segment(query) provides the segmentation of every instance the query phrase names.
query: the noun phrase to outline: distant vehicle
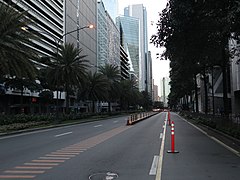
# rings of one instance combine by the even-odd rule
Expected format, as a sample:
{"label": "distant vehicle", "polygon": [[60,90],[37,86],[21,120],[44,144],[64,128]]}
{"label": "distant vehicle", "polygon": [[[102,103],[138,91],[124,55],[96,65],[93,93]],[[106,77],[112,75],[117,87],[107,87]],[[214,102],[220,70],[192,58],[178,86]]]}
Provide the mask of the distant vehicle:
{"label": "distant vehicle", "polygon": [[163,112],[163,109],[157,108],[152,109],[153,112]]}

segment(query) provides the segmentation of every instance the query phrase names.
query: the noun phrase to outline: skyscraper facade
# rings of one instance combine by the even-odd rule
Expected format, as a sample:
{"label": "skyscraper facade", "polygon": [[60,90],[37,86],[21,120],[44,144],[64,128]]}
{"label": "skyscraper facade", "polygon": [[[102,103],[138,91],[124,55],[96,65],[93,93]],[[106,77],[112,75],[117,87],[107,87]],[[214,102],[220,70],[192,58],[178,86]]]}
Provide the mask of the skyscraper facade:
{"label": "skyscraper facade", "polygon": [[160,88],[161,96],[160,94],[161,98],[161,102],[162,100],[164,104],[164,107],[167,107],[168,105],[168,96],[170,92],[170,83],[169,85],[170,81],[170,78],[168,77],[163,77],[160,82]]}
{"label": "skyscraper facade", "polygon": [[109,14],[106,12],[107,19],[108,35],[108,47],[109,45],[108,52],[108,59],[109,63],[118,66],[120,69],[120,34],[119,30]]}
{"label": "skyscraper facade", "polygon": [[98,51],[97,66],[103,66],[106,64],[112,64],[118,66],[120,70],[120,34],[119,30],[112,19],[108,12],[106,10],[103,1],[98,1],[98,24],[97,28],[98,40],[98,45],[97,47]]}
{"label": "skyscraper facade", "polygon": [[139,86],[139,71],[140,55],[139,57],[140,51],[140,35],[140,23],[138,18],[127,16],[120,16],[116,18],[116,23],[118,27],[122,33],[121,40],[123,44],[123,46],[128,56],[129,60],[131,75],[135,76]]}
{"label": "skyscraper facade", "polygon": [[97,58],[97,66],[103,66],[107,63],[108,59],[108,36],[107,19],[104,5],[102,1],[98,1],[97,12],[97,32],[98,30],[97,35],[98,42],[97,45],[97,53],[98,51]]}
{"label": "skyscraper facade", "polygon": [[86,28],[64,36],[64,41],[67,42],[74,43],[76,47],[82,48],[83,50],[82,54],[87,55],[86,59],[90,61],[90,63],[95,70],[96,70],[97,60],[97,32],[96,28],[97,22],[97,4],[96,0],[65,0],[64,2],[65,6],[64,13],[64,32],[66,33],[91,24],[95,26],[95,28],[91,29]]}
{"label": "skyscraper facade", "polygon": [[152,93],[153,89],[153,84],[152,69],[152,62],[151,51],[148,51],[148,52],[147,56],[148,54],[146,65],[147,69],[146,74],[147,72],[146,77],[146,78],[147,84],[146,82],[147,86],[147,91],[149,94],[151,98],[153,95]]}
{"label": "skyscraper facade", "polygon": [[[3,2],[8,4],[16,9],[21,12],[25,12],[26,16],[30,19],[35,22],[35,23],[23,29],[30,31],[37,31],[41,37],[39,41],[33,41],[33,48],[38,51],[39,55],[43,57],[48,57],[55,54],[53,53],[59,50],[59,43],[73,43],[77,47],[82,48],[82,55],[87,55],[86,59],[90,61],[91,64],[96,64],[96,60],[97,50],[96,46],[97,40],[96,29],[86,29],[88,28],[80,29],[90,24],[96,25],[97,19],[97,0],[50,0],[46,1],[12,0],[0,0],[1,4]],[[58,92],[54,91],[54,99],[60,100],[58,106],[64,106],[65,98],[65,92]],[[23,96],[34,97],[39,97],[39,92],[32,92],[28,90],[23,91]],[[9,90],[5,94],[15,95],[19,95],[19,93],[15,94]],[[72,107],[76,105],[72,102],[70,105]],[[68,33],[73,31],[73,33]]]}
{"label": "skyscraper facade", "polygon": [[[116,21],[116,17],[118,16],[118,0],[102,0],[104,4],[105,8],[114,22]],[[99,1],[101,0],[97,0]]]}
{"label": "skyscraper facade", "polygon": [[21,12],[26,11],[26,16],[37,23],[33,24],[35,25],[30,25],[27,29],[27,30],[32,31],[36,31],[40,32],[41,36],[40,42],[35,42],[35,48],[39,53],[42,56],[46,56],[53,55],[53,51],[56,50],[56,44],[57,44],[59,40],[61,42],[61,38],[64,33],[64,11],[65,5],[63,0],[59,0],[53,1],[54,0],[46,1],[34,1],[20,0],[22,1],[16,0],[1,0],[1,2],[4,2],[12,6],[16,9]]}
{"label": "skyscraper facade", "polygon": [[147,13],[146,8],[142,5],[144,4],[133,4],[135,5],[130,5],[124,9],[124,16],[129,16],[134,17],[139,19],[139,23],[140,27],[139,32],[139,42],[140,40],[139,49],[140,49],[139,58],[140,62],[139,63],[139,90],[142,91],[147,90],[148,85],[147,84],[147,72],[148,66],[147,68],[148,54],[148,45],[147,26]]}

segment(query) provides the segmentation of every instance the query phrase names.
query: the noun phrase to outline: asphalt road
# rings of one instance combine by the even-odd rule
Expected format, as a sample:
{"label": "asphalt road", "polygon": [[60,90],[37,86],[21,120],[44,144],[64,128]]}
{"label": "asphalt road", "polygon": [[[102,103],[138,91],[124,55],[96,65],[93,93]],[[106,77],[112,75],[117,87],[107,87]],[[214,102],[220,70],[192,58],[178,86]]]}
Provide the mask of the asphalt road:
{"label": "asphalt road", "polygon": [[22,134],[5,137],[0,137],[0,179],[18,179],[71,180],[82,180],[93,179],[91,180],[114,179],[129,180],[129,178],[136,180],[154,180],[156,175],[158,158],[161,141],[160,135],[163,130],[163,123],[167,113],[160,113],[132,126],[126,126],[126,121],[127,117],[122,117],[105,120],[82,124]]}
{"label": "asphalt road", "polygon": [[175,113],[171,113],[171,118],[175,123],[175,148],[180,153],[167,153],[167,150],[171,150],[171,127],[166,124],[167,113],[163,112],[153,116],[131,126],[126,126],[127,117],[114,118],[82,124],[20,134],[10,136],[0,137],[0,180],[16,179],[59,180],[111,180],[115,179],[124,180],[209,180],[216,180],[239,179],[240,175],[240,160],[239,155],[211,136],[199,130],[195,127],[187,122]]}
{"label": "asphalt road", "polygon": [[167,125],[166,134],[165,149],[163,155],[162,175],[161,173],[162,180],[229,180],[240,179],[240,154],[224,144],[219,140],[212,136],[207,134],[193,125],[189,123],[178,115],[174,113],[171,113],[171,117],[170,119],[174,121],[175,145],[175,150],[180,152],[178,153],[167,153],[167,150],[171,150],[171,132],[171,127]]}

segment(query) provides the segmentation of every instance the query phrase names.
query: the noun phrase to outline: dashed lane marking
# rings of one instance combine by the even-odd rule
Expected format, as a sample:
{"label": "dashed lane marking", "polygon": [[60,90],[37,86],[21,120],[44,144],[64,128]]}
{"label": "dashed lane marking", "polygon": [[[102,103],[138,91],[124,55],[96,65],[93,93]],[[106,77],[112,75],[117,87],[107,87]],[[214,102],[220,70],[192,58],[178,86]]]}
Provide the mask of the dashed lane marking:
{"label": "dashed lane marking", "polygon": [[54,136],[54,137],[58,137],[66,135],[72,134],[72,132],[68,132],[60,134]]}
{"label": "dashed lane marking", "polygon": [[164,138],[163,137],[163,133],[160,133],[160,139]]}
{"label": "dashed lane marking", "polygon": [[0,179],[31,179],[36,177],[37,176],[31,175],[0,175]]}
{"label": "dashed lane marking", "polygon": [[94,126],[94,128],[100,127],[104,125],[101,124],[99,125]]}
{"label": "dashed lane marking", "polygon": [[[67,160],[72,158],[89,149],[101,143],[122,132],[132,127],[121,126],[121,127],[116,128],[98,135],[87,139],[80,142],[64,148],[55,151],[40,157],[38,159],[34,159],[21,165],[14,167],[11,169],[4,171],[5,174],[0,174],[0,179],[28,179],[35,178],[37,173],[37,175],[40,174],[47,172],[44,170],[49,170],[57,166],[61,163],[64,163],[66,159]],[[73,132],[66,132],[66,133],[55,135],[55,137],[58,137],[70,134]],[[97,127],[103,126],[101,125],[97,125]],[[29,175],[24,175],[27,174]]]}
{"label": "dashed lane marking", "polygon": [[151,168],[149,174],[150,175],[156,175],[157,171],[158,162],[159,158],[159,156],[154,156]]}
{"label": "dashed lane marking", "polygon": [[49,166],[43,167],[29,166],[16,166],[15,169],[51,169],[54,167],[47,167]]}

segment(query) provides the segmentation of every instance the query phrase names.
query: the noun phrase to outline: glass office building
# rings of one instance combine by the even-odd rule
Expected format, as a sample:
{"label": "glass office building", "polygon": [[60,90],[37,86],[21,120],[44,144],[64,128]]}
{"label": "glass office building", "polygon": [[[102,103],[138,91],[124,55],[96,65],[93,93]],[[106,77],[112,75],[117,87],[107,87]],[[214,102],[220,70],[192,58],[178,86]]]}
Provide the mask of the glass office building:
{"label": "glass office building", "polygon": [[127,16],[120,16],[116,18],[116,23],[119,28],[120,29],[121,29],[123,35],[122,36],[123,46],[127,53],[130,61],[130,70],[133,71],[136,76],[137,76],[138,81],[138,83],[141,79],[140,75],[139,77],[140,71],[139,65],[141,57],[140,56],[140,23],[138,18]]}
{"label": "glass office building", "polygon": [[117,27],[111,17],[106,10],[103,1],[98,1],[98,16],[97,14],[98,20],[97,32],[98,38],[98,43],[97,47],[98,51],[97,59],[97,66],[105,66],[105,64],[112,64],[118,66],[120,70],[120,33]]}
{"label": "glass office building", "polygon": [[115,22],[116,18],[118,15],[118,0],[102,0],[104,4],[105,8],[108,12],[113,21]]}
{"label": "glass office building", "polygon": [[149,74],[148,71],[149,67],[146,67],[150,64],[149,63],[148,61],[152,59],[148,59],[148,45],[147,26],[147,13],[146,8],[142,5],[144,4],[135,4],[129,6],[124,9],[124,16],[129,16],[134,17],[139,19],[140,28],[139,32],[140,36],[139,35],[140,40],[140,44],[139,48],[140,50],[139,58],[140,56],[139,71],[139,83],[140,91],[144,91],[144,90],[148,91],[148,83],[152,82],[147,80],[149,79],[148,75]]}
{"label": "glass office building", "polygon": [[20,0],[22,1],[16,0],[1,0],[0,2],[4,2],[12,6],[21,12],[26,11],[26,16],[36,22],[34,25],[30,25],[27,29],[27,30],[32,31],[36,31],[40,32],[41,36],[41,40],[37,42],[33,41],[35,43],[34,48],[38,51],[40,55],[45,56],[53,55],[53,51],[56,50],[56,45],[59,40],[61,43],[61,38],[64,32],[64,1],[62,0],[58,0],[52,1],[54,0],[44,1],[36,1]]}

